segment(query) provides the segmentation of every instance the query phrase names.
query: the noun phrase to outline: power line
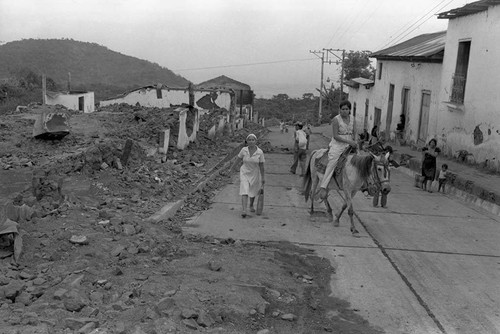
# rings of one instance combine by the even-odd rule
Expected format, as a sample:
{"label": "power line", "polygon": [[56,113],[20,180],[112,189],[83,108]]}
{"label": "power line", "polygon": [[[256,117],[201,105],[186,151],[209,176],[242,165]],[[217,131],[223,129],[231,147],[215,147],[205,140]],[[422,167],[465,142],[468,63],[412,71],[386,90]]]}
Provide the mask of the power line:
{"label": "power line", "polygon": [[352,34],[355,35],[356,35],[361,29],[368,21],[369,20],[373,17],[375,13],[380,7],[381,6],[376,6],[375,8],[365,20],[362,24],[358,26],[358,29]]}
{"label": "power line", "polygon": [[[328,46],[333,41],[337,34],[343,26],[344,26],[345,22],[342,23],[344,24],[339,24],[338,28],[336,29],[334,33],[330,39],[326,44]],[[343,21],[350,22],[351,18],[358,13],[355,12],[357,11],[351,11],[350,15],[347,18]]]}
{"label": "power line", "polygon": [[[341,35],[338,42],[339,45],[344,41],[347,34],[353,27],[357,26],[357,22],[362,18],[362,14],[360,12],[360,15],[357,15],[356,19],[349,24],[348,23],[347,27]],[[372,2],[372,6],[374,3],[374,9],[370,15],[363,21],[362,25],[364,25],[367,21],[380,6],[376,3],[378,2]],[[365,7],[367,10],[368,12],[368,7]]]}
{"label": "power line", "polygon": [[[428,17],[428,18],[413,29],[401,37],[392,44],[393,45],[398,43],[411,33],[417,29],[426,22],[434,16],[434,14]],[[449,2],[440,8],[439,7],[438,12],[442,10],[444,8],[456,0],[450,0]]]}
{"label": "power line", "polygon": [[[401,28],[395,33],[399,33],[399,34],[393,38],[388,42],[384,45],[376,49],[379,50],[384,49],[389,46],[395,44],[394,41],[404,34],[415,25],[424,18],[431,13],[446,0],[443,0],[440,2],[432,8],[417,20],[414,22],[400,33],[399,31],[405,27],[407,25],[405,25]],[[418,26],[417,27],[417,28],[422,24],[424,23],[432,17],[432,15],[428,18]]]}
{"label": "power line", "polygon": [[443,0],[435,6],[417,20],[407,27],[402,31],[401,30],[407,25],[405,25],[396,32],[397,35],[393,38],[391,36],[391,39],[384,45],[378,50],[383,49],[384,49],[400,36],[402,35],[421,20],[425,18],[428,14],[432,12],[439,6],[444,2],[447,0]]}
{"label": "power line", "polygon": [[263,65],[280,63],[293,62],[308,61],[315,60],[315,58],[307,58],[303,59],[295,59],[283,60],[273,61],[254,63],[239,64],[227,65],[214,66],[210,67],[197,68],[193,68],[177,69],[171,71],[192,71],[199,70],[216,69],[220,68],[241,67],[250,66]]}

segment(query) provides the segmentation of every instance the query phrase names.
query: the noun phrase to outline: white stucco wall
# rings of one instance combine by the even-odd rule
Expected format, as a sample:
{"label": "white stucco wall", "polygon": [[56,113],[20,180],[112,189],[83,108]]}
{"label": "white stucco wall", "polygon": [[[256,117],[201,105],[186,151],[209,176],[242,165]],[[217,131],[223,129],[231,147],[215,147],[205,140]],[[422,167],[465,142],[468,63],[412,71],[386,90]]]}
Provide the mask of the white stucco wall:
{"label": "white stucco wall", "polygon": [[369,121],[370,125],[369,130],[373,127],[375,107],[381,109],[380,132],[386,131],[386,122],[390,83],[394,85],[394,97],[391,126],[390,131],[390,137],[394,139],[397,125],[400,121],[400,116],[402,113],[402,92],[403,88],[409,88],[408,115],[405,126],[406,130],[406,141],[410,143],[416,143],[418,138],[419,124],[422,96],[422,91],[429,91],[431,95],[428,129],[428,135],[425,142],[434,137],[437,131],[436,122],[439,103],[439,96],[441,77],[442,64],[438,63],[432,63],[384,60],[377,61],[377,69],[380,68],[380,63],[383,63],[381,80],[378,79],[378,71],[376,75],[373,97],[370,101]]}
{"label": "white stucco wall", "polygon": [[369,88],[365,88],[365,85],[361,85],[357,88],[349,87],[348,92],[348,99],[351,103],[354,109],[354,103],[356,103],[356,120],[355,118],[356,133],[358,134],[362,133],[365,126],[364,121],[365,111],[365,107],[366,99],[369,99],[368,120],[366,125],[366,129],[370,132],[373,125],[373,118],[370,124],[370,114],[372,114],[373,116],[372,99],[373,86]]}
{"label": "white stucco wall", "polygon": [[46,95],[46,104],[50,105],[54,105],[59,104],[64,106],[69,109],[75,110],[79,110],[79,98],[82,97],[84,98],[83,112],[86,113],[95,112],[94,101],[94,92],[86,92],[88,93],[74,94],[63,94],[63,93],[53,96]]}
{"label": "white stucco wall", "polygon": [[189,104],[189,94],[188,90],[162,89],[162,99],[157,98],[157,93],[155,88],[147,87],[149,88],[144,88],[131,92],[125,96],[114,99],[102,101],[100,102],[100,106],[104,106],[123,103],[134,105],[139,104],[144,107],[149,107],[168,108],[172,106],[181,105],[182,103]]}
{"label": "white stucco wall", "polygon": [[[500,5],[496,5],[487,11],[449,20],[448,25],[440,93],[440,101],[450,101],[453,73],[455,72],[459,42],[470,40],[471,46],[463,108],[450,108],[444,103],[439,103],[439,118],[437,122],[438,139],[443,143],[446,153],[450,155],[456,154],[457,150],[466,150],[474,156],[476,162],[484,162],[485,160],[500,159],[500,27]],[[480,144],[474,144],[474,131],[477,127],[481,131],[484,141]]]}

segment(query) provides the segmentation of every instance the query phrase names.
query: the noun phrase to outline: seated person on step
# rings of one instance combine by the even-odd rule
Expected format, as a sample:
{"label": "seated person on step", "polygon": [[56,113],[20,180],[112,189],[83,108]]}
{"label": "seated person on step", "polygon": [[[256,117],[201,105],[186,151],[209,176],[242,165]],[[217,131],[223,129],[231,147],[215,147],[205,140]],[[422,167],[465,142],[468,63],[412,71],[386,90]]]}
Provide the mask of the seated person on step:
{"label": "seated person on step", "polygon": [[327,195],[327,191],[326,190],[333,174],[339,158],[344,151],[350,146],[353,148],[357,148],[357,144],[353,137],[353,126],[354,118],[350,115],[351,103],[347,100],[341,102],[339,106],[340,110],[339,115],[335,116],[332,121],[332,126],[333,134],[332,139],[329,145],[330,146],[328,154],[328,164],[323,179],[322,179],[318,196],[321,199],[325,199]]}

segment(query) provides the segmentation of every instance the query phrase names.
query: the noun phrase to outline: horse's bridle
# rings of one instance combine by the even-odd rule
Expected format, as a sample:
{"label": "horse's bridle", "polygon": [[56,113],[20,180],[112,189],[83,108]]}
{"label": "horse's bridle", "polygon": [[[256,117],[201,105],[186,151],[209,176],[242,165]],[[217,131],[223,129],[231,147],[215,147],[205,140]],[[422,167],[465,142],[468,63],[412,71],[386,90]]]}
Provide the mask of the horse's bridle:
{"label": "horse's bridle", "polygon": [[[376,187],[376,188],[380,190],[381,189],[383,184],[385,183],[389,183],[390,181],[390,171],[388,165],[388,163],[381,161],[374,160],[372,164],[372,175],[373,183]],[[378,173],[377,166],[383,166],[384,170],[384,180],[381,180]]]}

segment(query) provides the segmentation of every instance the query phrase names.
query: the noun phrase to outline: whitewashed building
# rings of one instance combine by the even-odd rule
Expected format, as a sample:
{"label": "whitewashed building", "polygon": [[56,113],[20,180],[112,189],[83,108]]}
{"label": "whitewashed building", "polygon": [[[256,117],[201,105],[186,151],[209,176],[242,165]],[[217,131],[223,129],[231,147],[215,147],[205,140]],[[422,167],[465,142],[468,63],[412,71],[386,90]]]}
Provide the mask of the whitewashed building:
{"label": "whitewashed building", "polygon": [[352,104],[355,116],[355,121],[356,133],[359,134],[363,133],[363,130],[366,129],[370,132],[369,112],[371,107],[370,102],[372,98],[372,90],[374,85],[374,81],[366,78],[358,77],[345,82],[345,85],[349,87],[349,99]]}
{"label": "whitewashed building", "polygon": [[131,105],[136,105],[138,104],[143,107],[148,107],[169,108],[175,106],[180,106],[184,104],[188,105],[190,100],[189,97],[189,88],[170,88],[164,85],[159,84],[157,85],[152,85],[140,87],[124,93],[116,97],[105,99],[100,101],[100,107],[105,106],[124,103]]}
{"label": "whitewashed building", "polygon": [[45,104],[50,105],[62,105],[69,109],[74,110],[80,111],[86,113],[90,113],[95,111],[94,101],[94,92],[81,91],[59,92],[54,92],[48,91],[45,95]]}
{"label": "whitewashed building", "polygon": [[448,25],[443,63],[440,91],[440,96],[437,111],[435,135],[447,154],[454,155],[461,150],[467,151],[477,163],[498,163],[500,156],[500,13],[500,0],[484,0],[470,3],[462,7],[438,14],[438,19],[448,19]]}
{"label": "whitewashed building", "polygon": [[446,31],[435,33],[423,34],[389,48],[375,52],[370,56],[377,59],[377,68],[370,105],[368,125],[370,129],[377,124],[381,134],[387,139],[398,140],[403,143],[423,145],[436,134],[437,111],[440,101],[441,75],[446,35]]}
{"label": "whitewashed building", "polygon": [[195,85],[194,90],[208,90],[231,91],[234,93],[234,106],[235,116],[244,118],[252,121],[258,117],[254,112],[253,105],[253,92],[250,86],[241,82],[235,80],[223,75]]}

